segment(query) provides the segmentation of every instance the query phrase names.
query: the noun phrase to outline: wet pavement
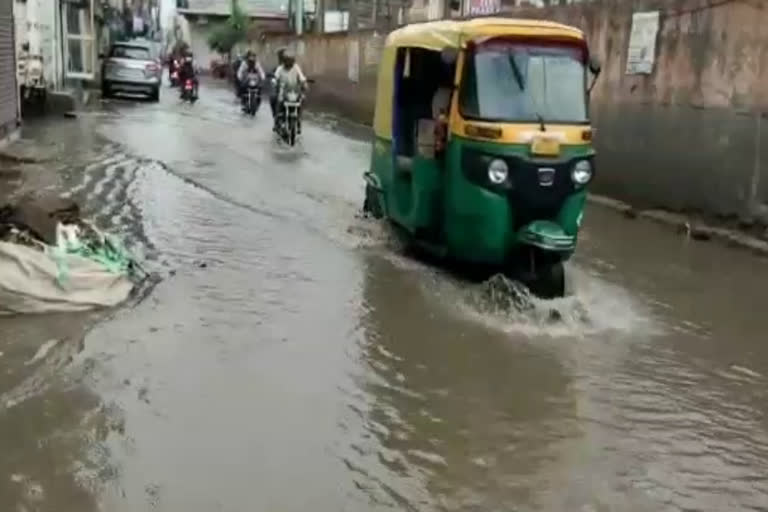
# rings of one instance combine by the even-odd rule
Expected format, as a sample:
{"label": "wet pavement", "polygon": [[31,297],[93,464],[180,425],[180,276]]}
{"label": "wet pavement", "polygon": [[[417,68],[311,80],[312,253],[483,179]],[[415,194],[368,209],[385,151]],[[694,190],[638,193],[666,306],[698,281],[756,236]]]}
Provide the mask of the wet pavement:
{"label": "wet pavement", "polygon": [[768,263],[745,252],[683,238],[660,227],[590,206],[578,255],[570,266],[570,297],[521,309],[502,281],[472,283],[401,255],[382,226],[357,218],[369,149],[366,143],[308,122],[301,154],[275,150],[265,108],[256,120],[241,117],[228,90],[206,87],[197,105],[181,105],[167,92],[159,105],[115,101],[79,117],[29,127],[30,136],[65,146],[65,158],[34,169],[20,184],[31,190],[52,189],[75,197],[99,223],[121,234],[163,281],[118,311],[88,315],[0,318],[0,510],[12,512],[168,511],[551,511],[768,510],[768,320],[762,312],[768,296]]}

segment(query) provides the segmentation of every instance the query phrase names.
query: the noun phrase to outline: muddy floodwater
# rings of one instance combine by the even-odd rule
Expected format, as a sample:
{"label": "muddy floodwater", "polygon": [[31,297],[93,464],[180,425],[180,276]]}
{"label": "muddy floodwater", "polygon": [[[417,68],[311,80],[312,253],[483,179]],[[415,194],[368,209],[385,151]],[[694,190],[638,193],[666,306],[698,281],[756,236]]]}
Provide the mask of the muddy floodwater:
{"label": "muddy floodwater", "polygon": [[70,316],[0,318],[0,510],[9,512],[414,511],[767,511],[768,500],[768,262],[746,252],[688,239],[661,227],[590,206],[577,256],[568,266],[570,297],[552,302],[529,301],[504,279],[475,283],[401,254],[383,226],[358,217],[370,147],[358,138],[344,136],[323,122],[306,122],[302,152],[276,151],[271,135],[268,105],[255,120],[241,116],[229,90],[206,86],[197,105],[181,105],[167,88],[160,104],[114,101],[78,117],[30,125],[26,135],[44,143],[62,143],[62,158],[16,176],[14,186],[58,191],[77,199],[100,224],[120,234],[161,279],[118,311]]}

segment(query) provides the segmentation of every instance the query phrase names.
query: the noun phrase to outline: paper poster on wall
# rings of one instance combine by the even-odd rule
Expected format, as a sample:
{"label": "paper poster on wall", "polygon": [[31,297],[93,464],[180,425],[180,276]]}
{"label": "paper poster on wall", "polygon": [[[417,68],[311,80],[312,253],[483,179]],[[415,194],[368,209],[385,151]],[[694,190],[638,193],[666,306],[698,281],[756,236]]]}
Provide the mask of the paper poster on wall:
{"label": "paper poster on wall", "polygon": [[348,77],[350,81],[357,83],[359,79],[359,47],[358,40],[354,39],[348,41]]}
{"label": "paper poster on wall", "polygon": [[365,44],[364,51],[364,60],[365,66],[376,66],[380,59],[383,47],[384,37],[378,34],[375,34],[369,38]]}
{"label": "paper poster on wall", "polygon": [[465,15],[473,16],[494,14],[501,11],[501,0],[467,0],[464,4]]}
{"label": "paper poster on wall", "polygon": [[649,74],[652,72],[655,59],[655,49],[657,36],[659,28],[659,11],[653,11],[651,12],[639,12],[633,14],[632,25],[628,50],[626,74]]}

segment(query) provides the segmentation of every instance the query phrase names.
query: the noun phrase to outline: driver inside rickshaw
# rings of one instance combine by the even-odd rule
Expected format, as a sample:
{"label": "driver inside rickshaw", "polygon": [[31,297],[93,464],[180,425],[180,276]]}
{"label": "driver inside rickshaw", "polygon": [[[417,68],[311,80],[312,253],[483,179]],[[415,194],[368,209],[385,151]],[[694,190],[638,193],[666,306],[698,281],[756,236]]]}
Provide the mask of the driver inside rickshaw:
{"label": "driver inside rickshaw", "polygon": [[398,161],[400,166],[409,166],[418,146],[427,147],[433,144],[435,156],[439,158],[444,150],[447,136],[447,124],[454,87],[455,62],[443,58],[440,52],[417,48],[401,49],[398,66],[402,70],[398,73],[399,82],[396,86],[396,101],[395,130],[393,134],[397,140]]}

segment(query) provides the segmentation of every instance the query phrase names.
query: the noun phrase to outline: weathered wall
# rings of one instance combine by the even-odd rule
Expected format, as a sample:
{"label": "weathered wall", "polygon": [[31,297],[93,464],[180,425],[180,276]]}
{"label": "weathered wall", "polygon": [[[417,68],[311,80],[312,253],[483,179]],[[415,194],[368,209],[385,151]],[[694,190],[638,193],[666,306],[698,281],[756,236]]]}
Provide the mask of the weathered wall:
{"label": "weathered wall", "polygon": [[[555,19],[582,28],[587,33],[593,52],[603,59],[603,72],[593,93],[592,111],[595,124],[600,173],[595,190],[646,207],[658,207],[727,216],[768,217],[768,125],[765,113],[768,109],[768,2],[716,0],[597,0],[566,7],[513,9],[513,16]],[[317,81],[311,97],[360,120],[370,120],[373,107],[376,52],[382,38],[370,32],[358,33],[363,53],[359,84],[352,83],[348,77],[350,38],[345,34],[306,37],[298,49],[300,62]],[[661,10],[655,67],[651,75],[625,75],[628,42],[633,11]],[[264,43],[271,55],[277,46],[291,44],[292,40],[275,38]]]}
{"label": "weathered wall", "polygon": [[[371,31],[362,31],[354,38],[345,32],[340,32],[321,35],[306,35],[297,41],[294,37],[288,36],[269,37],[258,49],[262,59],[271,67],[275,65],[277,48],[290,46],[296,50],[297,59],[306,75],[316,80],[308,101],[332,108],[339,113],[360,122],[371,123],[373,116],[378,58],[385,36]],[[359,47],[358,56],[359,73],[357,82],[350,79],[350,50],[356,43]]]}
{"label": "weathered wall", "polygon": [[[699,211],[716,214],[748,216],[761,213],[768,200],[768,158],[768,134],[763,128],[768,96],[768,5],[761,1],[739,2],[723,0],[599,0],[591,3],[558,8],[517,10],[523,17],[545,17],[578,26],[588,35],[593,51],[604,59],[603,72],[593,94],[593,113],[597,129],[596,138],[601,172],[597,190],[646,206]],[[652,75],[627,75],[625,71],[632,12],[659,9],[661,14],[655,66]]]}

